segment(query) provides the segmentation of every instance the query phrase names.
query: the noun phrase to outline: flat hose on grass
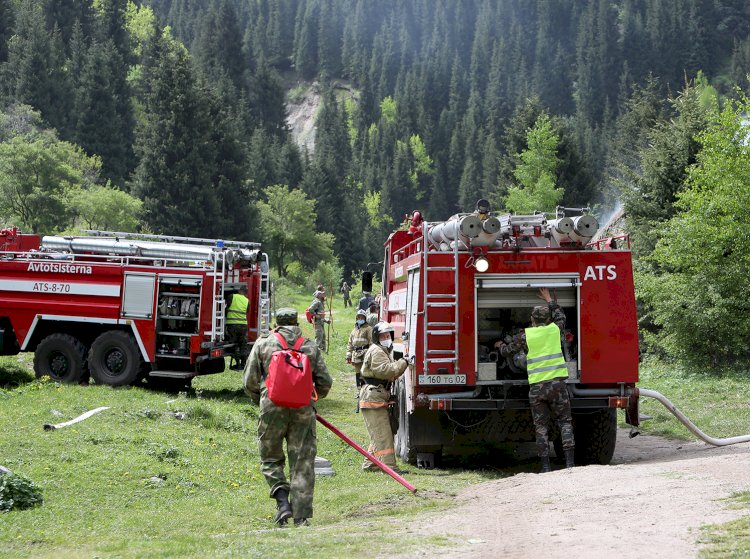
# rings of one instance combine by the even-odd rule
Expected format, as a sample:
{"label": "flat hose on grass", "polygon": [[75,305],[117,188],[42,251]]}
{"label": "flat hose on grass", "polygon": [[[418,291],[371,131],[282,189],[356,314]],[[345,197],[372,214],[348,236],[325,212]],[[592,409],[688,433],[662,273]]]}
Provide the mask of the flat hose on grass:
{"label": "flat hose on grass", "polygon": [[332,424],[316,413],[316,420],[330,430],[337,436],[368,459],[380,469],[406,488],[413,493],[416,493],[417,489],[391,468],[375,457],[346,435]]}
{"label": "flat hose on grass", "polygon": [[660,402],[666,408],[684,425],[695,435],[707,443],[716,446],[726,446],[741,443],[750,442],[750,435],[746,435],[727,438],[716,438],[708,436],[697,427],[664,396],[657,391],[646,389],[639,389],[639,395],[645,397],[650,397]]}
{"label": "flat hose on grass", "polygon": [[42,428],[46,431],[60,429],[74,424],[84,420],[93,415],[105,410],[109,409],[108,405],[107,407],[100,407],[89,411],[84,413],[70,421],[58,424],[44,424]]}

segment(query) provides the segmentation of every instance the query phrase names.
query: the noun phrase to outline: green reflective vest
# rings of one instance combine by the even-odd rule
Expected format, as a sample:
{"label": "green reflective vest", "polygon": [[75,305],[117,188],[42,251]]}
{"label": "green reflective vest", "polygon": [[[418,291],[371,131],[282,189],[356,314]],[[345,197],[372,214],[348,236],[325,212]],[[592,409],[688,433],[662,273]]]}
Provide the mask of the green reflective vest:
{"label": "green reflective vest", "polygon": [[529,385],[557,378],[565,378],[569,375],[561,349],[560,329],[554,322],[544,326],[533,327],[525,329],[526,341],[528,347],[527,364],[528,381]]}
{"label": "green reflective vest", "polygon": [[248,298],[239,293],[234,293],[231,303],[227,311],[227,316],[226,325],[247,325],[247,313],[249,302]]}

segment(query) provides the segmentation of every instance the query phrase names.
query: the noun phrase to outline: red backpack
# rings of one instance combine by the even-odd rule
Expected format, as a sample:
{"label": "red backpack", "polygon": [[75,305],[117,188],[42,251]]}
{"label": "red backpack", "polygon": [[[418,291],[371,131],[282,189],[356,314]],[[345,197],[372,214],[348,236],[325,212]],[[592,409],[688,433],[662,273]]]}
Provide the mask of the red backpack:
{"label": "red backpack", "polygon": [[282,335],[275,331],[274,334],[282,346],[281,350],[275,351],[272,355],[265,381],[268,397],[277,405],[282,407],[297,408],[309,405],[314,391],[311,363],[308,355],[299,351],[306,338],[300,337],[296,342],[294,347],[290,349]]}
{"label": "red backpack", "polygon": [[314,313],[312,313],[308,308],[305,312],[306,320],[307,318],[308,323],[313,323],[314,319]]}

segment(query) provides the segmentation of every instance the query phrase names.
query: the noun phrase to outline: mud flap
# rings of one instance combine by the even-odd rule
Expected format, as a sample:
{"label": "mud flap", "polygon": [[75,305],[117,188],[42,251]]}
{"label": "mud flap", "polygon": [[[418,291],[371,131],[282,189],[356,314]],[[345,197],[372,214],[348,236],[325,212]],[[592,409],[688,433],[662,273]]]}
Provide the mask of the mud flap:
{"label": "mud flap", "polygon": [[638,427],[640,423],[639,400],[639,392],[635,388],[629,397],[626,409],[625,410],[625,419],[626,423],[634,427]]}
{"label": "mud flap", "polygon": [[20,351],[20,347],[17,341],[14,331],[6,326],[6,327],[0,329],[0,355],[17,355]]}

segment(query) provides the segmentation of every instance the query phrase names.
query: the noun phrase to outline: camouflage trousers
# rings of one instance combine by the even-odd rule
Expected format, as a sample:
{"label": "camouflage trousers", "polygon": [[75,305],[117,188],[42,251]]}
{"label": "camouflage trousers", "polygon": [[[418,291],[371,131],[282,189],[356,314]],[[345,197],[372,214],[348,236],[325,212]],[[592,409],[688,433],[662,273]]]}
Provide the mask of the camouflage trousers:
{"label": "camouflage trousers", "polygon": [[325,334],[324,325],[323,321],[316,321],[314,325],[315,335],[315,339],[316,343],[321,351],[326,351],[326,341]]}
{"label": "camouflage trousers", "polygon": [[[287,408],[276,406],[268,401],[261,403],[261,413],[258,425],[259,450],[261,459],[261,470],[270,488],[271,497],[279,489],[286,489],[290,494],[290,498],[295,518],[311,518],[313,514],[313,496],[315,480],[314,466],[317,448],[315,410],[311,405],[300,408]],[[285,458],[283,446],[284,439],[286,441],[289,464],[290,484],[285,475]]]}
{"label": "camouflage trousers", "polygon": [[529,397],[536,436],[537,451],[540,457],[549,457],[549,426],[551,415],[557,420],[562,440],[562,446],[564,450],[574,449],[574,443],[570,399],[565,379],[553,379],[553,380],[532,384],[529,393]]}
{"label": "camouflage trousers", "polygon": [[[394,439],[387,407],[369,408],[362,407],[361,412],[370,437],[370,443],[368,448],[368,452],[390,467],[395,469],[396,465],[394,446]],[[370,460],[365,459],[361,469],[366,470],[379,470]]]}
{"label": "camouflage trousers", "polygon": [[226,326],[226,341],[235,344],[231,354],[238,365],[243,366],[249,354],[248,348],[247,331],[247,325],[243,324],[230,324]]}

